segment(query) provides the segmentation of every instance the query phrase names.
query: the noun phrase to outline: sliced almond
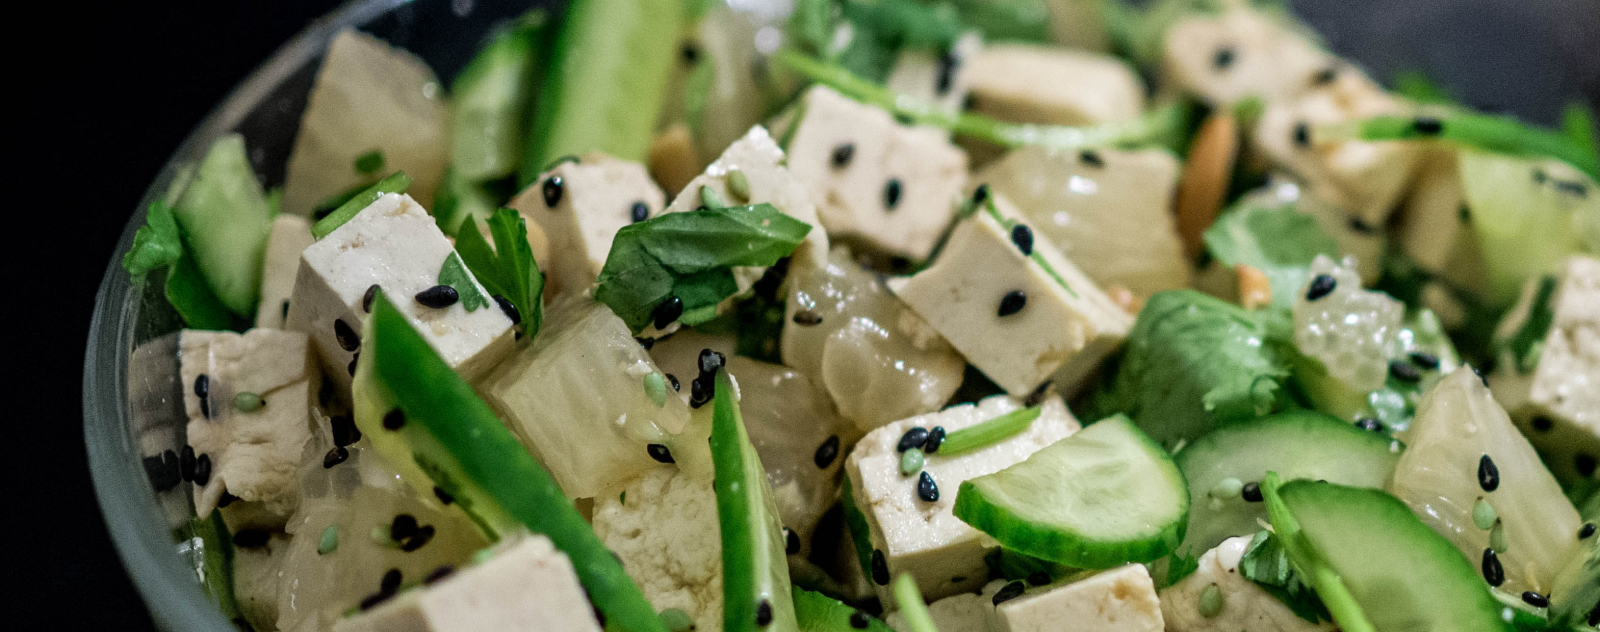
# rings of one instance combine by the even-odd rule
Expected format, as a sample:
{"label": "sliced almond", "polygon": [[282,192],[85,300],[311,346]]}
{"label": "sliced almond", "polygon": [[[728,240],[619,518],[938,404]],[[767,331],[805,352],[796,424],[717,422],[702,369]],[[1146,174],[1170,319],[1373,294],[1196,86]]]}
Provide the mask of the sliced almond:
{"label": "sliced almond", "polygon": [[655,136],[650,147],[648,159],[648,172],[657,183],[667,193],[669,201],[698,175],[702,167],[689,129],[686,124],[680,122],[674,124]]}
{"label": "sliced almond", "polygon": [[1238,264],[1236,268],[1240,304],[1247,309],[1253,310],[1268,305],[1272,302],[1272,290],[1268,279],[1261,269],[1245,264]]}
{"label": "sliced almond", "polygon": [[1176,202],[1177,228],[1186,252],[1190,258],[1197,257],[1201,251],[1203,233],[1213,222],[1220,210],[1228,189],[1239,147],[1237,121],[1231,113],[1218,113],[1211,116],[1201,125],[1192,143],[1177,191]]}

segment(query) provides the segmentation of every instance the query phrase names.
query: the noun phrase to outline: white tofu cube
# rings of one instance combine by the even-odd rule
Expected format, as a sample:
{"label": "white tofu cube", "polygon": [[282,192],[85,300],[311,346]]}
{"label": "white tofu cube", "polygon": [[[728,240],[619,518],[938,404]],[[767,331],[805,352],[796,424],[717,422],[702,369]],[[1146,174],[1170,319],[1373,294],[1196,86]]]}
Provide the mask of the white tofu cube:
{"label": "white tofu cube", "polygon": [[[928,605],[928,610],[936,628],[942,632],[993,632],[997,623],[995,615],[996,608],[992,603],[992,594],[1007,582],[997,580],[984,588],[982,593],[967,592],[940,599]],[[885,622],[897,632],[916,632],[909,627],[902,611],[897,610],[886,615]]]}
{"label": "white tofu cube", "polygon": [[310,230],[310,221],[304,217],[281,212],[273,219],[264,258],[262,285],[254,326],[258,328],[284,329],[302,252],[316,241]]}
{"label": "white tofu cube", "polygon": [[886,81],[886,87],[895,93],[915,97],[931,104],[939,111],[953,114],[961,111],[971,83],[975,80],[971,69],[975,58],[980,55],[983,47],[981,37],[977,32],[968,32],[959,37],[949,51],[937,54],[929,50],[907,49],[901,51]]}
{"label": "white tofu cube", "polygon": [[[348,393],[362,326],[368,313],[363,304],[369,288],[377,286],[440,355],[446,363],[472,382],[506,355],[513,345],[512,321],[491,301],[469,312],[461,301],[442,310],[423,306],[413,298],[420,292],[437,284],[442,265],[455,251],[429,214],[407,194],[386,194],[302,253],[287,323],[289,329],[308,333],[328,375],[343,393]],[[488,292],[472,280],[478,291],[487,298]]]}
{"label": "white tofu cube", "polygon": [[821,222],[831,236],[858,240],[889,255],[916,260],[926,258],[953,216],[966,179],[967,158],[964,152],[950,143],[944,130],[930,127],[913,127],[898,124],[888,112],[852,100],[824,86],[814,86],[801,98],[799,118],[786,133],[789,171],[807,186]]}
{"label": "white tofu cube", "polygon": [[553,297],[565,293],[583,293],[593,285],[608,255],[616,232],[624,226],[658,215],[664,207],[665,195],[650,177],[643,165],[594,152],[573,161],[561,162],[520,193],[509,205],[532,224],[539,227],[548,244],[550,258],[538,260],[547,277],[546,296]]}
{"label": "white tofu cube", "polygon": [[[979,589],[989,577],[983,558],[993,542],[952,514],[957,490],[963,481],[995,472],[1026,459],[1034,452],[1075,432],[1081,426],[1058,397],[1044,401],[1041,415],[1023,432],[981,449],[951,456],[934,453],[926,456],[924,468],[942,492],[936,502],[925,502],[917,496],[918,477],[902,475],[897,444],[906,431],[916,426],[931,430],[938,425],[950,433],[1022,408],[1019,399],[995,395],[976,404],[965,404],[888,424],[867,434],[856,446],[845,466],[857,505],[867,520],[875,555],[883,555],[891,577],[910,572],[929,600]],[[875,587],[886,604],[893,598],[888,585],[880,584]]]}
{"label": "white tofu cube", "polygon": [[[1489,382],[1496,400],[1504,406],[1533,445],[1543,451],[1548,468],[1562,481],[1595,480],[1600,459],[1600,259],[1577,255],[1565,261],[1546,304],[1554,319],[1535,345],[1543,348],[1523,357],[1535,363],[1529,367],[1509,350],[1502,351]],[[1538,298],[1542,278],[1529,279],[1517,305],[1510,311],[1496,333],[1496,340],[1508,340],[1525,327]]]}
{"label": "white tofu cube", "polygon": [[569,559],[543,535],[529,535],[512,543],[500,545],[498,553],[487,561],[457,571],[432,584],[406,592],[362,614],[339,620],[333,627],[334,632],[600,632],[601,628]]}
{"label": "white tofu cube", "polygon": [[1030,393],[1056,373],[1057,386],[1071,389],[1123,341],[1134,319],[1116,305],[1040,232],[1032,230],[1005,198],[993,194],[977,213],[957,225],[934,264],[913,276],[891,279],[888,286],[983,373],[1009,393],[1020,396]]}
{"label": "white tofu cube", "polygon": [[1235,7],[1218,15],[1196,14],[1182,18],[1166,30],[1162,63],[1165,84],[1200,97],[1215,107],[1225,107],[1250,97],[1257,97],[1269,103],[1294,97],[1326,77],[1325,71],[1338,68],[1338,59],[1318,47],[1286,20],[1244,7]]}
{"label": "white tofu cube", "polygon": [[[196,465],[200,474],[208,470],[210,476],[196,482],[193,491],[197,515],[208,516],[224,492],[248,503],[260,503],[280,526],[298,505],[297,475],[304,447],[312,434],[310,408],[320,379],[310,360],[307,336],[301,332],[254,328],[246,333],[185,330],[179,336],[180,377],[187,422],[187,442],[203,465]],[[257,397],[263,405],[255,408],[240,408],[239,401],[248,404]]]}
{"label": "white tofu cube", "polygon": [[1012,202],[1028,218],[1031,227],[1051,241],[1088,276],[1103,287],[1119,286],[1145,298],[1159,291],[1188,287],[1190,265],[1184,255],[1172,212],[1173,198],[1179,173],[1178,160],[1168,151],[1153,149],[1130,151],[1110,149],[1067,151],[1031,147],[1014,150],[973,177],[973,183],[986,185]]}
{"label": "white tofu cube", "polygon": [[[1239,573],[1239,564],[1251,541],[1250,537],[1235,537],[1226,540],[1200,557],[1197,569],[1190,575],[1159,592],[1160,608],[1168,630],[1175,632],[1237,632],[1241,630],[1288,632],[1309,632],[1330,631],[1336,628],[1332,622],[1313,623],[1300,618],[1282,602]],[[1222,609],[1212,617],[1202,616],[1199,606],[1201,593],[1214,584],[1222,596]]]}
{"label": "white tofu cube", "polygon": [[1127,64],[1112,56],[1047,46],[1011,43],[986,46],[972,58],[966,73],[969,78],[971,108],[979,113],[1012,122],[1064,125],[1086,125],[1131,120],[1143,111],[1145,89],[1137,76]]}
{"label": "white tofu cube", "polygon": [[1164,628],[1163,615],[1153,582],[1145,566],[1141,564],[1130,564],[1096,573],[1075,581],[1030,589],[1021,596],[1003,602],[996,607],[997,632],[1052,632],[1061,628],[1063,622],[1071,622],[1074,632],[1161,632]]}
{"label": "white tofu cube", "polygon": [[1398,235],[1400,248],[1424,269],[1459,287],[1466,288],[1481,296],[1488,295],[1488,279],[1481,248],[1471,221],[1471,210],[1465,205],[1457,152],[1452,148],[1432,148],[1421,159],[1414,182],[1401,207]]}
{"label": "white tofu cube", "polygon": [[280,573],[291,546],[291,536],[280,532],[272,532],[263,546],[247,547],[235,545],[233,551],[233,591],[241,615],[258,630],[275,630],[278,617],[278,593],[281,582]]}
{"label": "white tofu cube", "polygon": [[700,630],[718,630],[722,628],[723,605],[720,530],[714,492],[710,484],[680,473],[676,467],[657,467],[613,494],[596,500],[592,524],[599,539],[620,558],[623,568],[640,587],[646,598],[657,610],[677,608],[688,614]]}

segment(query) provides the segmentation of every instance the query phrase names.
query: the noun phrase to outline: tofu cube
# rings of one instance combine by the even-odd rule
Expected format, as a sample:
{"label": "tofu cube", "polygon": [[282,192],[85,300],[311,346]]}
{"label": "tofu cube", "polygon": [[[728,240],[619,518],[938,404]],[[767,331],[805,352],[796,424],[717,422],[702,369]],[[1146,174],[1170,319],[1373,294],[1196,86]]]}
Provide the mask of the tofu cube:
{"label": "tofu cube", "polygon": [[[455,251],[429,214],[407,194],[386,194],[302,253],[287,322],[288,328],[308,334],[327,374],[342,393],[348,393],[363,324],[368,312],[362,305],[369,288],[377,285],[448,364],[472,382],[510,352],[513,342],[512,322],[492,301],[469,312],[461,301],[442,310],[424,306],[413,299],[420,292],[437,284],[442,265]],[[488,297],[487,291],[473,279],[477,291]]]}
{"label": "tofu cube", "polygon": [[964,152],[950,143],[945,132],[937,128],[900,125],[890,114],[878,108],[858,103],[824,86],[814,86],[802,97],[798,119],[787,132],[788,170],[807,187],[822,224],[830,235],[856,240],[889,255],[918,261],[927,257],[954,214],[966,179],[967,158]]}
{"label": "tofu cube", "polygon": [[973,55],[965,74],[969,79],[971,109],[979,113],[1012,122],[1063,125],[1086,125],[1131,120],[1143,111],[1145,90],[1138,77],[1127,64],[1112,56],[1048,46],[1009,43],[987,46]]}
{"label": "tofu cube", "polygon": [[933,327],[972,364],[1009,393],[1020,397],[1030,393],[1055,374],[1058,387],[1072,388],[1121,343],[1134,320],[1061,254],[1046,236],[1030,227],[1006,198],[994,194],[973,216],[957,224],[938,258],[929,267],[911,277],[889,279],[889,288]]}
{"label": "tofu cube", "polygon": [[[253,329],[244,334],[222,331],[184,330],[179,337],[180,382],[187,419],[187,442],[210,475],[192,488],[197,516],[208,516],[225,491],[247,503],[259,503],[280,527],[298,505],[298,473],[304,449],[312,434],[310,410],[320,379],[310,360],[308,337],[301,332],[267,329]],[[263,405],[253,408],[241,407],[238,402],[252,403],[257,397]]]}
{"label": "tofu cube", "polygon": [[[1600,259],[1587,256],[1571,256],[1561,268],[1546,306],[1554,318],[1535,346],[1539,348],[1519,359],[1511,350],[1502,351],[1489,382],[1496,401],[1502,404],[1534,446],[1543,452],[1545,462],[1560,481],[1597,481],[1597,463],[1600,459]],[[1516,306],[1510,311],[1496,333],[1496,339],[1505,342],[1525,327],[1537,301],[1542,278],[1529,279]]]}
{"label": "tofu cube", "polygon": [[559,163],[519,194],[509,204],[531,223],[538,226],[548,243],[550,258],[538,260],[547,277],[546,296],[553,297],[566,293],[580,294],[590,289],[600,272],[617,231],[627,225],[658,215],[664,207],[665,195],[650,177],[644,165],[593,152],[578,159]]}
{"label": "tofu cube", "polygon": [[[936,502],[923,502],[917,495],[918,477],[902,475],[897,445],[904,433],[915,426],[930,429],[938,425],[950,433],[1022,408],[1020,400],[1005,396],[993,396],[974,404],[964,404],[891,423],[868,433],[857,445],[844,466],[858,507],[868,520],[872,545],[885,559],[891,577],[910,572],[927,598],[934,599],[979,589],[989,577],[984,558],[994,542],[953,515],[952,511],[961,482],[1001,470],[1025,459],[1034,452],[1075,432],[1081,426],[1058,397],[1044,401],[1041,415],[1023,432],[973,452],[947,456],[936,452],[926,456],[924,468],[942,492]],[[892,601],[890,586],[878,584],[877,591],[886,604]]]}
{"label": "tofu cube", "polygon": [[291,547],[291,537],[285,533],[273,532],[262,546],[248,547],[235,545],[233,549],[233,591],[240,613],[256,630],[271,630],[277,628],[278,612],[278,594],[281,581],[280,574]]}
{"label": "tofu cube", "polygon": [[981,36],[976,32],[968,32],[959,37],[950,50],[937,54],[928,50],[907,48],[901,51],[886,81],[886,87],[895,93],[915,97],[931,104],[940,111],[952,114],[960,112],[964,107],[970,84],[974,81],[972,65],[983,49]]}
{"label": "tofu cube", "polygon": [[[996,580],[985,587],[981,593],[967,592],[943,598],[928,604],[929,614],[936,628],[941,631],[962,632],[993,632],[997,625],[995,614],[996,608],[992,603],[993,594],[1007,583],[1002,580]],[[885,623],[898,632],[917,632],[908,625],[902,611],[896,610],[885,615]]]}
{"label": "tofu cube", "polygon": [[[1160,607],[1167,629],[1173,632],[1237,632],[1241,630],[1256,630],[1284,632],[1319,632],[1335,630],[1333,622],[1312,623],[1301,618],[1264,589],[1241,575],[1237,569],[1252,539],[1248,537],[1234,537],[1226,540],[1200,557],[1197,569],[1190,575],[1159,592]],[[1211,617],[1202,616],[1199,605],[1201,593],[1215,584],[1223,598],[1221,611]]]}
{"label": "tofu cube", "polygon": [[1180,19],[1167,29],[1163,43],[1163,82],[1179,90],[1196,95],[1214,107],[1226,107],[1253,96],[1269,103],[1294,97],[1317,83],[1330,68],[1338,72],[1338,59],[1319,48],[1288,21],[1242,6],[1225,10],[1220,15],[1197,13]]}
{"label": "tofu cube", "polygon": [[1030,589],[1021,596],[1003,602],[996,608],[997,632],[1052,632],[1061,628],[1062,622],[1071,622],[1074,632],[1162,632],[1164,628],[1163,615],[1153,582],[1145,566],[1141,564],[1130,564],[1096,573],[1076,581]]}
{"label": "tofu cube", "polygon": [[1488,291],[1488,277],[1481,248],[1471,221],[1471,211],[1465,205],[1457,152],[1449,148],[1432,148],[1421,158],[1414,182],[1401,207],[1398,235],[1400,248],[1424,269],[1459,287],[1466,288],[1481,296],[1486,296]]}
{"label": "tofu cube", "polygon": [[284,329],[302,252],[316,241],[310,230],[310,221],[304,217],[281,212],[273,220],[269,234],[264,259],[262,285],[254,326],[259,328]]}
{"label": "tofu cube", "polygon": [[658,610],[677,608],[687,613],[701,631],[722,629],[723,606],[720,534],[715,494],[710,484],[680,472],[676,467],[656,467],[612,494],[596,499],[592,524],[600,541],[620,558],[623,568],[640,587],[645,597]]}
{"label": "tofu cube", "polygon": [[497,554],[486,561],[457,571],[435,583],[410,590],[366,612],[339,620],[333,627],[334,632],[601,632],[585,591],[578,580],[570,560],[543,535],[529,535],[511,543],[499,545]]}

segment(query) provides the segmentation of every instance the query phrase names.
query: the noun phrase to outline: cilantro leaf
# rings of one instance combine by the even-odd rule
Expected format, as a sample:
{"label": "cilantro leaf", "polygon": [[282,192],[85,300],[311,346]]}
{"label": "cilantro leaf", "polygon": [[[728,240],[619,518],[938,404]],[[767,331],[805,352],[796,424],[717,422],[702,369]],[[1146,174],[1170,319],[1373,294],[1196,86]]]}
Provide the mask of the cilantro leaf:
{"label": "cilantro leaf", "polygon": [[390,193],[403,193],[411,183],[411,178],[404,173],[398,171],[351,197],[310,228],[316,240],[325,237],[348,221],[361,211],[384,195]]}
{"label": "cilantro leaf", "polygon": [[1272,303],[1275,307],[1288,308],[1292,306],[1295,293],[1309,281],[1309,267],[1318,254],[1338,258],[1338,247],[1335,241],[1320,230],[1314,218],[1298,211],[1289,205],[1273,206],[1246,203],[1237,206],[1224,214],[1204,233],[1203,240],[1208,249],[1217,260],[1230,267],[1243,264],[1260,269],[1267,277],[1272,289]]}
{"label": "cilantro leaf", "polygon": [[457,291],[460,302],[466,311],[471,312],[488,305],[488,298],[481,293],[473,281],[473,277],[468,272],[458,253],[452,252],[444,261],[438,275],[438,284],[450,286]]}
{"label": "cilantro leaf", "polygon": [[544,280],[528,242],[526,222],[517,211],[507,208],[500,208],[486,221],[494,244],[492,249],[479,230],[475,220],[469,215],[463,219],[456,236],[456,249],[460,259],[479,281],[492,295],[503,298],[510,302],[522,319],[519,325],[528,337],[536,335],[542,323],[542,295]]}
{"label": "cilantro leaf", "polygon": [[635,332],[642,330],[653,321],[653,312],[662,301],[674,296],[682,301],[684,317],[679,321],[691,325],[711,319],[716,305],[739,290],[731,269],[736,266],[770,266],[797,248],[811,228],[807,223],[784,214],[768,203],[749,206],[699,210],[667,214],[622,228],[616,235],[598,280],[595,298],[611,307]]}
{"label": "cilantro leaf", "polygon": [[1314,590],[1303,582],[1293,569],[1286,553],[1276,537],[1270,531],[1262,530],[1255,535],[1239,563],[1239,570],[1242,576],[1257,584],[1285,605],[1300,618],[1313,623],[1332,619],[1326,607],[1316,595]]}
{"label": "cilantro leaf", "polygon": [[173,266],[183,253],[178,226],[170,206],[158,200],[151,203],[147,210],[146,225],[139,228],[135,234],[133,244],[123,258],[123,266],[130,275],[139,276],[153,270]]}

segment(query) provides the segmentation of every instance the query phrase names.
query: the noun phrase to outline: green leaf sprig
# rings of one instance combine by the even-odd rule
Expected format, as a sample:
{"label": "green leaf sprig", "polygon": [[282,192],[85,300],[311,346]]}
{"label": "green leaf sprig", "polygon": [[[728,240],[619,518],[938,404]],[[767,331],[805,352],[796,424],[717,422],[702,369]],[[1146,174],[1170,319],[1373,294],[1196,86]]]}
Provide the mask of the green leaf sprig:
{"label": "green leaf sprig", "polygon": [[1549,157],[1565,162],[1600,181],[1600,155],[1578,135],[1569,131],[1553,131],[1525,124],[1511,117],[1480,114],[1449,108],[1439,115],[1414,117],[1380,116],[1358,121],[1318,127],[1313,130],[1313,140],[1359,139],[1369,141],[1408,140],[1439,140],[1471,147],[1494,153],[1523,157]]}
{"label": "green leaf sprig", "polygon": [[179,230],[171,207],[160,200],[152,201],[147,209],[146,224],[136,231],[133,243],[123,259],[123,267],[130,275],[139,276],[156,269],[164,268],[175,264],[183,253]]}
{"label": "green leaf sprig", "polygon": [[1310,279],[1310,266],[1318,254],[1338,257],[1338,244],[1318,227],[1315,219],[1287,205],[1264,205],[1245,202],[1226,212],[1203,234],[1203,241],[1209,251],[1217,260],[1230,267],[1244,264],[1259,268],[1266,276],[1272,289],[1272,303],[1275,307],[1288,308],[1292,306],[1295,295]]}
{"label": "green leaf sprig", "polygon": [[488,305],[488,299],[479,290],[458,253],[452,252],[445,260],[440,269],[437,280],[438,284],[450,286],[456,290],[459,297],[459,302],[468,313]]}
{"label": "green leaf sprig", "polygon": [[503,298],[512,304],[520,318],[518,325],[527,337],[536,335],[542,323],[542,294],[545,281],[534,258],[527,236],[526,220],[516,211],[508,208],[500,208],[486,221],[495,246],[490,247],[470,215],[464,218],[456,235],[456,250],[461,260],[477,279],[492,295]]}
{"label": "green leaf sprig", "polygon": [[397,171],[348,199],[310,228],[314,237],[320,240],[347,222],[362,210],[376,201],[384,195],[390,193],[403,193],[411,183],[411,178],[404,173]]}
{"label": "green leaf sprig", "polygon": [[1270,531],[1262,530],[1255,535],[1239,563],[1239,574],[1260,586],[1286,606],[1299,617],[1314,624],[1332,619],[1330,614],[1310,586],[1306,585],[1294,571],[1287,554],[1278,539]]}

